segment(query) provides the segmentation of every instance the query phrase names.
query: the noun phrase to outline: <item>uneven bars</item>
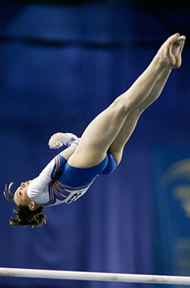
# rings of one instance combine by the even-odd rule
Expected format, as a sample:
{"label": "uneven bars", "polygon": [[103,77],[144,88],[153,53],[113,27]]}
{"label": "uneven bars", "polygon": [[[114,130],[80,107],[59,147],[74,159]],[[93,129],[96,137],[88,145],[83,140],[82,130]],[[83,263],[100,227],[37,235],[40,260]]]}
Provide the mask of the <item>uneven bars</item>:
{"label": "uneven bars", "polygon": [[92,272],[72,271],[50,270],[32,269],[8,268],[0,267],[0,276],[9,277],[37,278],[49,279],[72,280],[95,281],[119,282],[138,283],[163,284],[190,285],[190,277],[186,276],[175,276],[157,275],[135,274],[111,273]]}

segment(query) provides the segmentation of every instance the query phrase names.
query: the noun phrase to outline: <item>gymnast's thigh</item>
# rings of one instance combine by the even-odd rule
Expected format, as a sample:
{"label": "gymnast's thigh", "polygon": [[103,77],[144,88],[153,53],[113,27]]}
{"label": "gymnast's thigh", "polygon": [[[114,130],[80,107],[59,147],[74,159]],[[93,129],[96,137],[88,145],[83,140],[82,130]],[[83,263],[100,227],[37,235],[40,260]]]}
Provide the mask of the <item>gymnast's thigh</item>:
{"label": "gymnast's thigh", "polygon": [[97,150],[90,147],[83,146],[82,147],[81,142],[75,151],[68,160],[68,164],[71,166],[81,168],[89,168],[93,167],[97,165],[104,160],[104,159],[106,155],[106,151],[98,151],[97,153]]}

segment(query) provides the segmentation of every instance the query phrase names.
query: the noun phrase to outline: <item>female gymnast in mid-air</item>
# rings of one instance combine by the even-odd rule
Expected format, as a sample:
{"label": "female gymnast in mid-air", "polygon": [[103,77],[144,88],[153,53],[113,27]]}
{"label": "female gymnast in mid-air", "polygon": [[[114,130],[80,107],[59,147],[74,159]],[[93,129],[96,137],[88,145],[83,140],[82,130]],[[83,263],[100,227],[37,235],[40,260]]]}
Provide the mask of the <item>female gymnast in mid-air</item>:
{"label": "female gymnast in mid-air", "polygon": [[49,147],[52,149],[57,149],[64,145],[67,147],[52,160],[42,171],[37,178],[27,182],[23,182],[13,195],[10,190],[13,183],[5,187],[4,194],[7,200],[14,201],[19,210],[15,211],[17,218],[11,218],[10,223],[13,226],[23,225],[40,226],[46,221],[46,216],[42,212],[45,207],[65,203],[70,203],[76,200],[86,192],[99,174],[110,174],[119,164],[122,157],[123,149],[135,128],[138,120],[143,111],[158,98],[161,93],[172,70],[181,66],[181,56],[186,37],[176,33],[167,39],[160,48],[147,68],[128,90],[117,98],[114,101],[108,108],[101,113],[91,122],[82,135],[80,139],[70,133],[57,133],[52,136],[49,141]]}

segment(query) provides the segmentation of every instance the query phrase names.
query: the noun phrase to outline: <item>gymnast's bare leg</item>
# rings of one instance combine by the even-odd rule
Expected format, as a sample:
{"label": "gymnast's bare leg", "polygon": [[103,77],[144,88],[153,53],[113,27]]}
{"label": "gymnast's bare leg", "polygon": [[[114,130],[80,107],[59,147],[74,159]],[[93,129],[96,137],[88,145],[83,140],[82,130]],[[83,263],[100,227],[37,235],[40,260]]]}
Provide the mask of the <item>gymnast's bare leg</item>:
{"label": "gymnast's bare leg", "polygon": [[144,111],[147,108],[159,97],[171,72],[171,69],[165,69],[164,71],[160,73],[159,77],[158,77],[155,85],[148,97],[133,110],[129,113],[119,133],[116,138],[111,145],[109,149],[109,150],[117,161],[118,164],[121,160],[123,152],[123,149],[128,140],[132,134],[134,130],[141,115]]}
{"label": "gymnast's bare leg", "polygon": [[171,69],[178,68],[181,66],[181,56],[185,40],[185,36],[181,36],[177,33],[168,38],[160,48],[148,67],[127,91],[120,96],[105,110],[94,119],[89,125],[84,132],[77,148],[68,160],[69,164],[75,167],[86,168],[94,166],[101,162],[104,158],[107,152],[110,151],[116,160],[117,164],[120,162],[122,155],[123,148],[135,128],[135,127],[140,116],[145,109],[158,98],[163,89],[166,82],[171,72]]}

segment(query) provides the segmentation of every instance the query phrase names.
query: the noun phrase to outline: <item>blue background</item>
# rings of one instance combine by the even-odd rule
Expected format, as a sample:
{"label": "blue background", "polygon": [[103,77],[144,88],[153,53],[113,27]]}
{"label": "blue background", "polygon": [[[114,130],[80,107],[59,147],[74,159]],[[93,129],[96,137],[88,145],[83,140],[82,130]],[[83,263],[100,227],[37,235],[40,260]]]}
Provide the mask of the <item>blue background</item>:
{"label": "blue background", "polygon": [[[190,250],[189,229],[190,221],[183,211],[179,201],[172,198],[171,187],[160,188],[160,180],[167,169],[175,162],[190,157],[190,117],[189,112],[190,100],[189,76],[190,54],[189,44],[190,26],[190,14],[186,6],[178,9],[162,6],[149,9],[140,2],[112,3],[96,3],[76,5],[46,5],[42,3],[18,4],[5,1],[1,6],[1,41],[0,120],[0,188],[3,193],[5,183],[14,182],[15,189],[21,182],[36,177],[46,164],[56,155],[57,151],[49,150],[47,143],[50,136],[57,131],[72,132],[79,136],[91,120],[129,87],[147,66],[163,41],[173,33],[178,32],[187,36],[187,41],[183,56],[183,66],[173,72],[159,100],[150,107],[142,116],[132,137],[126,146],[122,162],[115,172],[111,175],[99,177],[86,195],[71,205],[61,205],[46,209],[48,220],[46,225],[41,228],[20,227],[14,228],[10,227],[8,222],[15,206],[9,203],[0,195],[1,226],[0,247],[0,267],[9,267],[70,270],[151,274],[188,274],[190,264],[187,259],[185,268],[175,263],[184,256],[172,258],[176,245],[175,239],[185,238],[186,255]],[[75,288],[150,287],[150,285],[72,281],[9,278],[0,277],[0,287],[54,287]],[[178,221],[164,221],[168,219],[173,219],[173,215],[179,215]]]}

